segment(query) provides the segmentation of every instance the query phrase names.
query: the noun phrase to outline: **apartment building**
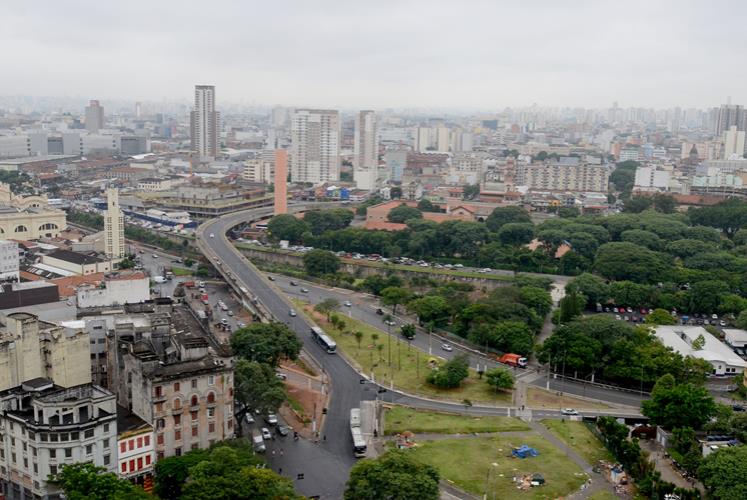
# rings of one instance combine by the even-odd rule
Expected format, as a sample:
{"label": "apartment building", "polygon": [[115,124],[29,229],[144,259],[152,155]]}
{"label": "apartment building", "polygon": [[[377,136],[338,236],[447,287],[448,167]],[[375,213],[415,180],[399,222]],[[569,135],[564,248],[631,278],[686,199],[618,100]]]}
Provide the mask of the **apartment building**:
{"label": "apartment building", "polygon": [[374,190],[378,188],[378,179],[379,175],[378,168],[378,155],[379,151],[378,138],[376,128],[376,117],[374,111],[360,111],[356,117],[354,127],[354,143],[353,174],[357,189]]}
{"label": "apartment building", "polygon": [[291,126],[291,181],[296,182],[307,182],[318,184],[329,181],[335,181],[339,179],[340,164],[340,147],[341,137],[339,112],[335,110],[299,109],[293,115]]}
{"label": "apartment building", "polygon": [[65,388],[55,385],[49,378],[33,378],[17,386],[0,392],[0,494],[9,500],[56,499],[63,498],[58,488],[47,480],[49,476],[57,474],[62,465],[80,462],[90,462],[111,472],[116,472],[117,409],[114,395],[102,388],[89,383]]}
{"label": "apartment building", "polygon": [[124,215],[119,205],[119,190],[115,188],[109,188],[106,190],[107,200],[107,209],[104,216],[105,252],[106,256],[111,259],[119,259],[125,256]]}
{"label": "apartment building", "polygon": [[527,187],[532,190],[555,191],[607,192],[610,169],[605,165],[582,162],[575,158],[562,158],[558,161],[526,164],[519,164],[517,171],[517,185]]}
{"label": "apartment building", "polygon": [[233,358],[219,345],[214,343],[194,317],[184,307],[173,307],[170,332],[166,335],[155,332],[144,332],[138,341],[134,335],[117,332],[114,342],[109,343],[110,385],[116,392],[119,403],[154,427],[155,433],[155,450],[157,459],[180,455],[192,449],[207,448],[217,442],[234,437],[233,396]]}
{"label": "apartment building", "polygon": [[36,378],[47,378],[53,380],[58,386],[69,387],[91,382],[89,358],[89,335],[80,328],[61,326],[39,320],[36,316],[24,312],[10,313],[0,320],[0,391],[19,386],[24,382]]}
{"label": "apartment building", "polygon": [[135,414],[120,406],[117,410],[117,472],[119,476],[141,486],[146,491],[151,491],[153,487],[153,475],[156,458],[155,451],[155,436],[153,427]]}
{"label": "apartment building", "polygon": [[104,128],[104,107],[100,105],[99,100],[91,100],[89,104],[85,109],[85,126],[88,131],[95,134],[98,133],[100,129]]}
{"label": "apartment building", "polygon": [[191,140],[192,150],[199,154],[200,158],[205,158],[216,157],[219,152],[219,114],[215,109],[216,98],[215,95],[215,86],[209,85],[196,85],[195,90],[194,108],[191,114]]}

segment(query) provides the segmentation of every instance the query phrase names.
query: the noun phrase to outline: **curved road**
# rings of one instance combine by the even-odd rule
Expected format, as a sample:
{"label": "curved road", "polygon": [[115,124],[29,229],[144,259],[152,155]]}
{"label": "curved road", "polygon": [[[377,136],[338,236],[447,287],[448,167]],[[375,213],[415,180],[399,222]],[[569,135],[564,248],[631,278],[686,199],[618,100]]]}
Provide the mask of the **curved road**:
{"label": "curved road", "polygon": [[[279,320],[288,323],[303,343],[304,350],[316,360],[331,382],[331,395],[327,415],[320,432],[325,437],[319,445],[301,444],[288,453],[283,464],[284,474],[292,477],[299,492],[308,496],[318,495],[322,498],[341,498],[350,468],[355,462],[352,453],[352,442],[349,431],[349,414],[351,408],[360,406],[360,401],[375,399],[378,387],[370,383],[361,383],[361,377],[340,355],[328,355],[309,335],[311,325],[302,314],[291,318],[288,313],[292,305],[283,293],[273,284],[238,251],[225,236],[230,229],[239,224],[272,214],[272,207],[263,207],[230,214],[205,223],[197,229],[197,244],[207,258],[217,267],[226,272],[230,271],[239,286],[244,286],[257,297],[262,307]],[[406,404],[423,408],[458,411],[478,415],[511,415],[511,408],[483,407],[476,406],[466,409],[458,404],[435,401],[410,396],[393,391],[388,391],[380,398],[385,401]],[[558,411],[548,411],[547,416],[558,416]],[[612,412],[584,412],[585,415]],[[291,209],[301,209],[304,205],[297,205]],[[303,479],[298,479],[298,473],[303,473]]]}

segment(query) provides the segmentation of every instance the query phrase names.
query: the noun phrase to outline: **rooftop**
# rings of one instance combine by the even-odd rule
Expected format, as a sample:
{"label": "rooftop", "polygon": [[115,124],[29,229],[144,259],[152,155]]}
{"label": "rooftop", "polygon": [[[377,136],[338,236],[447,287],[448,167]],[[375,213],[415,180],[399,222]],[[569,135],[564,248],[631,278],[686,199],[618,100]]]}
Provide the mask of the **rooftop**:
{"label": "rooftop", "polygon": [[[747,367],[747,363],[736,354],[727,346],[721,342],[702,327],[698,326],[669,325],[665,326],[656,326],[655,335],[661,340],[663,344],[684,356],[689,355],[698,358],[704,359],[710,362],[722,362],[735,367]],[[706,342],[702,349],[693,349],[692,344],[701,334]]]}
{"label": "rooftop", "polygon": [[66,250],[59,249],[49,254],[50,257],[80,265],[92,264],[102,262],[100,258],[95,256]]}

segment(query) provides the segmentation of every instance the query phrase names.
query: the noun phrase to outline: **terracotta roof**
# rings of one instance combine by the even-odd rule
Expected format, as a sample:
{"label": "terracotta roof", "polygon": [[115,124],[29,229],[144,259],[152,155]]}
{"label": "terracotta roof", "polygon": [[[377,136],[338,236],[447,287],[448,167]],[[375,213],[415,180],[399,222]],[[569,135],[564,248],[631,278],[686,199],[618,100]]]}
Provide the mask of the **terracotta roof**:
{"label": "terracotta roof", "polygon": [[403,223],[396,223],[380,221],[366,221],[365,226],[366,230],[375,230],[394,231],[398,231],[406,229],[407,225]]}
{"label": "terracotta roof", "polygon": [[95,273],[85,276],[73,276],[53,279],[49,281],[57,285],[60,297],[68,297],[76,295],[76,288],[81,285],[86,284],[96,285],[100,283],[104,280],[104,273]]}

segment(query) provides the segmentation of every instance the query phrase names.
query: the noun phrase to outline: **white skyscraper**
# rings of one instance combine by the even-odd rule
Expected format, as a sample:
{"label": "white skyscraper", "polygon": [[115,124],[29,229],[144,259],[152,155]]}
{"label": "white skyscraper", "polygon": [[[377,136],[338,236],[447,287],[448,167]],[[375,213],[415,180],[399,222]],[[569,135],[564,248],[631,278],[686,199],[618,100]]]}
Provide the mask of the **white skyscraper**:
{"label": "white skyscraper", "polygon": [[191,113],[191,140],[192,150],[197,153],[202,158],[216,157],[219,151],[219,113],[215,111],[215,87],[208,85],[197,85],[195,88],[195,96],[194,109]]}
{"label": "white skyscraper", "polygon": [[730,159],[732,156],[743,157],[745,150],[745,132],[737,130],[737,126],[731,126],[728,130],[724,132],[724,159]]}
{"label": "white skyscraper", "polygon": [[91,133],[98,133],[100,129],[104,128],[104,108],[100,104],[98,100],[91,100],[89,104],[85,109],[85,125],[87,130]]}
{"label": "white skyscraper", "polygon": [[339,180],[340,160],[340,126],[339,111],[332,110],[298,109],[293,115],[291,126],[291,179],[295,182],[308,182],[316,184]]}
{"label": "white skyscraper", "polygon": [[104,220],[105,226],[105,252],[108,257],[114,259],[124,257],[125,253],[124,222],[124,218],[118,202],[118,188],[109,188],[106,190],[107,198],[107,209]]}
{"label": "white skyscraper", "polygon": [[354,144],[354,156],[353,160],[354,174],[357,189],[372,190],[378,188],[377,184],[378,176],[378,145],[376,125],[376,117],[374,111],[360,111],[355,121]]}

